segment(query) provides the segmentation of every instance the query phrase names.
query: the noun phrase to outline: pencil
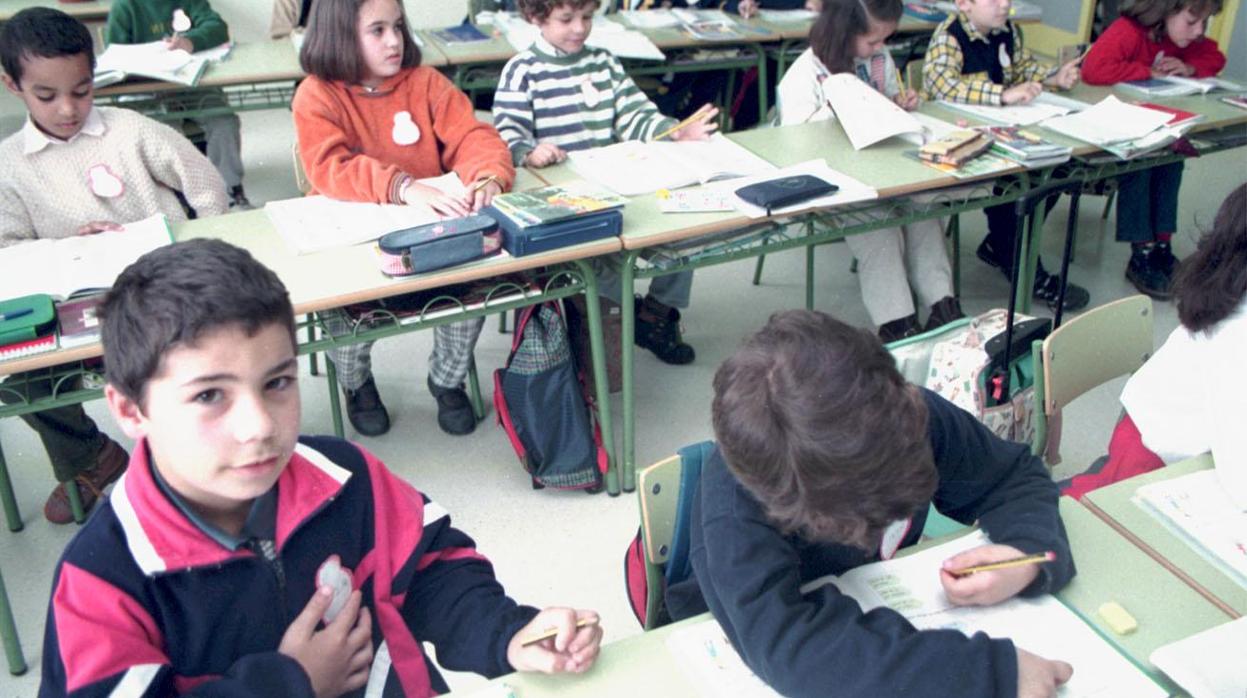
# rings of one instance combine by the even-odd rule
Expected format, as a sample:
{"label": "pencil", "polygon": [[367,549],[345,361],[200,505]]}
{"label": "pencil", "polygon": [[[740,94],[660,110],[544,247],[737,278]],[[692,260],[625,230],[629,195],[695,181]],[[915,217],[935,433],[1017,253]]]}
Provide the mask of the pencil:
{"label": "pencil", "polygon": [[907,93],[907,88],[902,78],[900,70],[894,64],[894,73],[898,88],[900,98],[904,99]]}
{"label": "pencil", "polygon": [[1055,561],[1056,553],[1052,551],[1047,551],[1041,553],[967,567],[948,571],[953,577],[962,577],[978,572],[1009,568],[1030,564],[1034,564]]}
{"label": "pencil", "polygon": [[1084,59],[1089,51],[1090,47],[1089,46],[1081,51],[1075,58],[1055,66],[1049,70],[1044,79],[1047,80],[1056,76],[1064,66],[1070,63],[1077,63]]}
{"label": "pencil", "polygon": [[655,137],[654,141],[660,140],[692,124],[704,119],[707,112],[714,107],[709,104],[704,104],[697,112]]}
{"label": "pencil", "polygon": [[[529,635],[521,639],[521,646],[528,646],[547,639],[555,637],[558,633],[558,628],[554,627],[550,627],[539,633]],[[576,628],[581,628],[590,625],[596,625],[599,621],[598,617],[588,617],[577,620]]]}
{"label": "pencil", "polygon": [[485,178],[474,182],[468,193],[473,194],[479,191],[489,184],[499,181],[498,180],[497,176],[491,174]]}

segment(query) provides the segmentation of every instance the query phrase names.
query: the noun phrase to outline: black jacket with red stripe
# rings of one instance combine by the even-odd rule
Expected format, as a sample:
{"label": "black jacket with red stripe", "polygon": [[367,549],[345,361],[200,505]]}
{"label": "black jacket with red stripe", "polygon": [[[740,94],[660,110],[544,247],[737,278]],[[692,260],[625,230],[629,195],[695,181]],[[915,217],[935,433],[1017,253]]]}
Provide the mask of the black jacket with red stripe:
{"label": "black jacket with red stripe", "polygon": [[162,696],[187,694],[209,696],[313,696],[309,680],[297,661],[276,652],[283,634],[314,593],[322,564],[339,565],[362,593],[373,619],[374,661],[368,686],[355,695],[422,697],[448,690],[420,643],[432,643],[444,667],[496,677],[512,670],[505,656],[508,642],[538,611],[509,599],[469,537],[451,526],[447,512],[389,471],[377,458],[353,444],[329,437],[303,437],[278,481],[270,516],[276,552],[266,557],[259,545],[230,551],[192,523],[160,489],[149,466],[145,443],[136,444],[129,468],[108,499],[69,544],[56,570],[45,635],[41,696]]}

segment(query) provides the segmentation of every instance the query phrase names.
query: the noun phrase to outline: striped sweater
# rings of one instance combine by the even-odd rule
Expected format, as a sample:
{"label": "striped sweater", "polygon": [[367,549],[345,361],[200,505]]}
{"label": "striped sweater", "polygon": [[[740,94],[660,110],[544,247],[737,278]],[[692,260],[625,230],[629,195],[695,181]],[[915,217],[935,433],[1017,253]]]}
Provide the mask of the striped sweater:
{"label": "striped sweater", "polygon": [[676,120],[665,117],[626,74],[618,60],[606,50],[588,47],[573,55],[563,53],[539,37],[533,46],[513,57],[504,67],[494,101],[494,125],[510,149],[514,163],[519,165],[538,143],[551,143],[570,151],[603,146],[626,140],[647,140],[676,124]]}

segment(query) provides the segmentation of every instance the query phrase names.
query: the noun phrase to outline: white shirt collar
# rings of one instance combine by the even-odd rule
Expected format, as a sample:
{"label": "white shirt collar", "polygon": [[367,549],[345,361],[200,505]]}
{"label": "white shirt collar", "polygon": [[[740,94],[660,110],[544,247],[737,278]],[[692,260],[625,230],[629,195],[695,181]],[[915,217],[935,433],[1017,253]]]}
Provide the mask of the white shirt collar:
{"label": "white shirt collar", "polygon": [[81,129],[67,140],[61,140],[46,134],[37,127],[29,115],[23,127],[24,155],[30,155],[40,151],[49,146],[69,144],[80,136],[85,135],[96,137],[102,136],[106,130],[105,124],[97,109],[93,107],[88,114]]}

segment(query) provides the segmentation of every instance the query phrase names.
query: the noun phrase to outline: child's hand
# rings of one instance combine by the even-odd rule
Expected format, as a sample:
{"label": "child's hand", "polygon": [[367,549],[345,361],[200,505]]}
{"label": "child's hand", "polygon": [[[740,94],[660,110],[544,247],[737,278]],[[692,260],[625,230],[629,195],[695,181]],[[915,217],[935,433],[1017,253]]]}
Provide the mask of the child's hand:
{"label": "child's hand", "polygon": [[166,48],[169,50],[183,50],[189,53],[194,52],[194,47],[191,41],[184,36],[180,35],[167,37],[163,40]]}
{"label": "child's hand", "polygon": [[457,197],[430,186],[412,181],[402,190],[401,197],[404,204],[411,205],[419,204],[427,206],[440,215],[451,217],[460,217],[468,215],[471,210],[472,200],[470,196]]}
{"label": "child's hand", "polygon": [[495,180],[491,179],[485,184],[471,193],[472,199],[471,210],[475,212],[480,210],[491,203],[493,198],[502,192],[502,186]]}
{"label": "child's hand", "polygon": [[333,599],[333,591],[327,586],[319,589],[287,629],[281,640],[278,651],[296,660],[308,675],[317,698],[335,697],[361,688],[366,685],[373,657],[370,616],[367,608],[362,608],[362,596],[359,590],[353,591],[345,605],[333,621],[321,630],[315,630]]}
{"label": "child's hand", "polygon": [[719,113],[718,107],[711,105],[706,105],[701,108],[702,118],[672,133],[671,139],[675,141],[696,140],[707,140],[718,128],[718,123],[716,119]]}
{"label": "child's hand", "polygon": [[1080,81],[1080,64],[1083,59],[1081,56],[1063,65],[1047,82],[1061,89],[1066,90],[1073,88]]}
{"label": "child's hand", "polygon": [[821,12],[824,4],[822,0],[807,0],[805,4],[805,9],[814,12]]}
{"label": "child's hand", "polygon": [[737,11],[742,18],[748,19],[757,14],[759,7],[758,0],[740,0],[737,7]]}
{"label": "child's hand", "polygon": [[116,223],[108,221],[92,221],[81,226],[76,230],[76,235],[81,236],[92,235],[107,231],[118,231],[123,230],[122,226]]}
{"label": "child's hand", "polygon": [[1056,660],[1047,660],[1017,647],[1018,681],[1017,698],[1054,698],[1057,694],[1057,687],[1067,682],[1072,675],[1073,669],[1067,662]]}
{"label": "child's hand", "polygon": [[917,91],[904,89],[894,97],[894,102],[903,109],[907,111],[911,111],[919,107],[920,99]]}
{"label": "child's hand", "polygon": [[1189,77],[1194,75],[1195,71],[1194,67],[1176,58],[1167,58],[1163,60],[1166,62],[1173,61],[1167,65],[1170,69],[1169,75],[1173,75]]}
{"label": "child's hand", "polygon": [[[549,674],[566,672],[582,673],[592,666],[598,654],[603,633],[597,614],[591,611],[562,608],[548,608],[540,612],[532,621],[513,636],[508,644],[507,659],[517,671],[535,671]],[[526,646],[522,644],[526,638],[539,634],[556,627],[559,632],[555,636]],[[581,627],[577,628],[577,623],[582,620],[588,621]]]}
{"label": "child's hand", "polygon": [[563,149],[556,145],[551,143],[540,143],[525,157],[524,164],[536,168],[541,168],[564,161],[567,157],[567,153]]}
{"label": "child's hand", "polygon": [[1027,82],[1012,87],[1005,90],[1002,95],[1002,101],[1004,105],[1025,104],[1033,100],[1041,94],[1043,90],[1042,85],[1036,82]]}
{"label": "child's hand", "polygon": [[987,544],[965,551],[944,561],[939,574],[941,583],[949,600],[956,605],[993,605],[1014,596],[1029,585],[1039,573],[1039,566],[1032,564],[974,573],[961,577],[954,577],[949,571],[968,567],[1020,557],[1025,554],[1010,545]]}

